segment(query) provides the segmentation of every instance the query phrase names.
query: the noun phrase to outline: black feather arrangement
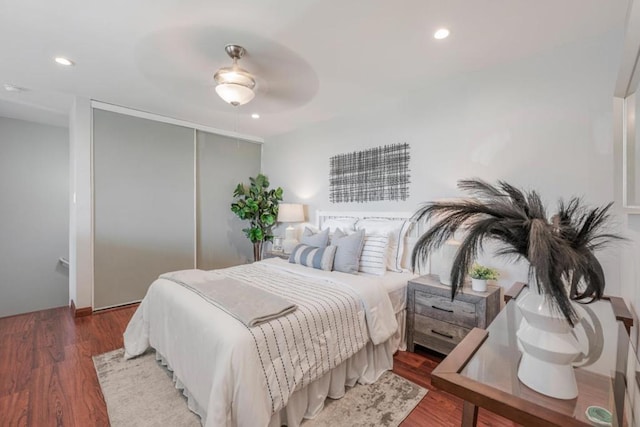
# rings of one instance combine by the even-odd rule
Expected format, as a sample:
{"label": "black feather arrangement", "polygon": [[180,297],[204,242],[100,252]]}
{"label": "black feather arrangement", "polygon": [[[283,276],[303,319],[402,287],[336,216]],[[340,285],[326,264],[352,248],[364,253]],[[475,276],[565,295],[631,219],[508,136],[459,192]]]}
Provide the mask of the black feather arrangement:
{"label": "black feather arrangement", "polygon": [[452,300],[462,287],[469,270],[486,240],[493,239],[502,243],[498,254],[526,259],[529,263],[529,282],[537,284],[540,293],[548,296],[552,305],[573,325],[577,319],[571,300],[590,302],[601,298],[605,287],[605,279],[603,269],[593,252],[612,242],[622,240],[620,236],[604,231],[611,219],[609,213],[612,203],[602,207],[586,208],[579,198],[572,198],[568,202],[560,201],[557,213],[549,220],[540,196],[534,191],[523,191],[503,181],[493,185],[478,179],[458,181],[458,187],[469,194],[470,198],[452,201],[426,203],[413,215],[416,221],[435,219],[436,223],[418,239],[412,254],[413,269],[426,262],[428,255],[437,249],[455,234],[458,229],[464,228],[464,238],[456,254],[451,273]]}

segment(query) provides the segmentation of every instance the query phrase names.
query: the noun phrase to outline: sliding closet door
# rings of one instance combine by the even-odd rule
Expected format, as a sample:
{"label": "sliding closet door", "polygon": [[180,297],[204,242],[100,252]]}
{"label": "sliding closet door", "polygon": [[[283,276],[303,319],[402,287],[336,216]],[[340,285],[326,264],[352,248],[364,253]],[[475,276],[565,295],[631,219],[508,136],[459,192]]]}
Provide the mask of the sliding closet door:
{"label": "sliding closet door", "polygon": [[194,211],[194,130],[187,128],[95,109],[93,121],[94,142],[94,308],[103,308],[139,300],[143,298],[149,286],[161,273],[194,267],[195,228]]}
{"label": "sliding closet door", "polygon": [[253,259],[251,244],[242,231],[249,223],[240,220],[230,211],[230,205],[233,199],[233,191],[239,182],[248,183],[251,176],[255,176],[260,172],[261,156],[261,145],[213,134],[197,131],[197,171],[198,219],[197,264],[200,269],[214,269],[244,263]]}

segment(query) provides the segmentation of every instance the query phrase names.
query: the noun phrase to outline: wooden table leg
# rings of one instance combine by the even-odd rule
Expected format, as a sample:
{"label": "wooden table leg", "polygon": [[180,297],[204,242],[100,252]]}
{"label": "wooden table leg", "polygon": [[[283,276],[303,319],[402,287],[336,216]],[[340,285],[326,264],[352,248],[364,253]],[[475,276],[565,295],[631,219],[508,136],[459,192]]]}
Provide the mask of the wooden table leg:
{"label": "wooden table leg", "polygon": [[464,401],[463,408],[462,427],[476,427],[478,414],[478,407],[470,402]]}

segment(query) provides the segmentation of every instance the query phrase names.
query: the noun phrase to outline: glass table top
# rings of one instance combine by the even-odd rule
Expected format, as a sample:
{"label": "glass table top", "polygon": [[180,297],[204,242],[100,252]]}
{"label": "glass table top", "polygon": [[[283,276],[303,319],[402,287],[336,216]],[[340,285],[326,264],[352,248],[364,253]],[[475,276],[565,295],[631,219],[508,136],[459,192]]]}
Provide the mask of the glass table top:
{"label": "glass table top", "polygon": [[633,414],[640,414],[640,394],[638,382],[640,378],[640,364],[623,324],[616,320],[610,301],[604,300],[598,301],[588,305],[580,305],[577,310],[582,314],[586,322],[597,331],[601,331],[601,339],[596,341],[589,350],[589,341],[582,325],[575,327],[576,335],[584,353],[589,355],[584,361],[574,365],[578,390],[578,397],[570,400],[555,399],[541,394],[529,388],[518,380],[517,373],[518,365],[522,353],[518,345],[516,334],[523,317],[513,299],[502,310],[487,329],[489,335],[459,374],[540,406],[544,410],[558,412],[580,421],[587,425],[599,425],[592,422],[587,418],[586,411],[591,406],[606,408],[614,418],[612,425],[633,426],[640,425],[640,419],[634,419]]}

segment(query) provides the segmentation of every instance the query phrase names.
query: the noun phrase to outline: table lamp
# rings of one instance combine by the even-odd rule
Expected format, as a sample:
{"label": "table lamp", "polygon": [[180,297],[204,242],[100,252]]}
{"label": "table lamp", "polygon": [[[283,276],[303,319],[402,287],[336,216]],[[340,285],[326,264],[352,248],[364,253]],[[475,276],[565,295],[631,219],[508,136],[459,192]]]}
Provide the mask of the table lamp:
{"label": "table lamp", "polygon": [[285,253],[290,253],[298,243],[295,234],[295,229],[291,223],[302,222],[304,221],[304,212],[303,205],[301,204],[280,203],[279,205],[277,221],[283,223],[290,223],[285,230],[285,238],[283,242],[283,249]]}
{"label": "table lamp", "polygon": [[461,243],[454,238],[447,240],[442,246],[440,252],[440,259],[441,263],[438,275],[441,283],[445,285],[451,286],[451,272],[453,267],[454,261]]}

